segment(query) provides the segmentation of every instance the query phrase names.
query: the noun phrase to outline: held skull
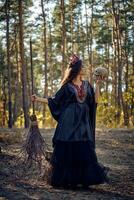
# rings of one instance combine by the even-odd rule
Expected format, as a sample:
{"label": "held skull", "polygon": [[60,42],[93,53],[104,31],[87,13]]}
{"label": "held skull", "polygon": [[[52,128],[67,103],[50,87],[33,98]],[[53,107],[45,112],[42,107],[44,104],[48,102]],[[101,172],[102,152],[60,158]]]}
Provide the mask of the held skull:
{"label": "held skull", "polygon": [[94,74],[96,76],[100,76],[104,78],[106,78],[108,76],[108,72],[106,68],[102,67],[97,67],[96,69],[95,67]]}

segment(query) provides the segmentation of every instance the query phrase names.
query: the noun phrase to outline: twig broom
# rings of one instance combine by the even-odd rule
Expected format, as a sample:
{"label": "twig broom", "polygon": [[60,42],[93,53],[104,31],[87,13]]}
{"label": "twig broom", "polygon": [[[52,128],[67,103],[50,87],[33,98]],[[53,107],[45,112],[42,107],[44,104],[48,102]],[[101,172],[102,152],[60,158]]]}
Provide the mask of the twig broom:
{"label": "twig broom", "polygon": [[[37,162],[39,166],[40,171],[41,171],[42,163],[42,158],[45,157],[46,147],[46,143],[39,130],[36,114],[35,116],[35,104],[36,103],[32,102],[32,115],[30,117],[30,125],[29,129],[24,146],[23,147],[26,154],[27,160],[26,158],[26,163],[30,166],[31,166],[33,161]],[[33,71],[32,53],[32,42],[30,38],[30,48],[31,72],[31,78],[32,94],[34,94],[34,88]]]}

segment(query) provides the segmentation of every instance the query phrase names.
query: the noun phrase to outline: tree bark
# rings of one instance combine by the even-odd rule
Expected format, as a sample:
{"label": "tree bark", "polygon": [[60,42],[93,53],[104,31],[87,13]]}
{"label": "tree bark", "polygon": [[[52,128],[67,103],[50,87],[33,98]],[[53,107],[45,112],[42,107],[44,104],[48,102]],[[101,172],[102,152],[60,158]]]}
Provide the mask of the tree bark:
{"label": "tree bark", "polygon": [[[44,44],[44,73],[45,79],[44,92],[44,96],[48,96],[48,79],[47,74],[48,62],[47,58],[48,59],[47,44],[47,29],[46,18],[46,14],[44,10],[44,1],[42,0],[41,1],[42,14],[43,20],[43,38],[44,42],[43,40]],[[46,104],[44,104],[43,107],[43,126],[45,125],[45,121],[46,109]]]}
{"label": "tree bark", "polygon": [[50,83],[51,89],[50,96],[52,96],[54,91],[53,81],[54,79],[54,69],[53,65],[54,67],[53,63],[53,59],[52,61],[53,57],[53,53],[52,44],[53,46],[52,36],[51,25],[49,21],[49,35],[50,49],[50,55],[49,53],[50,57],[49,63],[50,65]]}
{"label": "tree bark", "polygon": [[15,90],[14,99],[13,114],[13,125],[14,125],[17,119],[19,111],[19,103],[20,105],[19,98],[19,66],[18,57],[19,59],[18,54],[18,46],[17,37],[15,33],[15,52],[16,66],[16,71],[15,86]]}
{"label": "tree bark", "polygon": [[74,48],[74,18],[73,14],[74,16],[73,10],[74,0],[70,0],[70,8],[71,10],[70,15],[71,13],[70,21],[71,35],[71,50],[73,53],[75,49]]}
{"label": "tree bark", "polygon": [[[122,72],[122,58],[121,39],[120,31],[119,16],[119,4],[114,2],[116,1],[114,0],[112,0],[112,8],[114,24],[114,37],[115,51],[116,49],[115,55],[116,57],[115,58],[117,61],[117,70],[116,72],[118,76],[117,77],[118,82],[117,87],[117,104],[118,108],[117,117],[117,121],[119,124],[121,114],[121,110],[122,96],[122,86],[121,82]],[[115,4],[117,4],[116,7],[115,9]]]}
{"label": "tree bark", "polygon": [[[91,7],[91,19],[90,24],[89,26],[88,20],[89,22],[88,18],[87,9],[88,11],[87,7],[87,3],[85,0],[85,6],[86,14],[85,18],[86,16],[86,35],[87,51],[88,55],[89,67],[89,75],[90,83],[93,84],[93,80],[92,75],[93,75],[92,73],[93,69],[93,65],[92,61],[93,63],[93,58],[92,58],[93,56],[92,51],[93,35],[93,30],[92,26],[93,22],[93,2],[92,0]],[[88,27],[90,26],[90,28]]]}
{"label": "tree bark", "polygon": [[7,0],[5,5],[6,19],[6,38],[7,54],[7,60],[8,76],[8,127],[11,128],[12,128],[12,95],[11,90],[12,92],[11,83],[11,72],[10,57],[10,45],[9,30],[9,25],[10,21],[9,23],[10,17],[9,15],[10,11],[10,0]]}
{"label": "tree bark", "polygon": [[66,59],[65,61],[66,46],[66,31],[65,16],[65,4],[64,0],[59,1],[61,2],[61,16],[62,30],[61,28],[62,34],[62,42],[61,46],[62,58],[62,62],[61,73],[61,77],[65,76],[64,75],[64,74],[66,63],[65,64]]}
{"label": "tree bark", "polygon": [[3,96],[2,100],[3,102],[2,109],[3,107],[2,112],[2,126],[3,128],[6,124],[6,118],[7,120],[6,111],[6,104],[7,100],[6,91],[6,81],[5,74],[3,74],[3,78],[2,85]]}
{"label": "tree bark", "polygon": [[20,57],[20,61],[22,73],[22,92],[23,104],[24,120],[24,125],[26,129],[29,125],[29,121],[28,104],[28,100],[27,83],[27,78],[26,67],[24,57],[24,37],[23,28],[24,30],[23,23],[23,2],[22,0],[18,0],[19,11],[18,15],[19,13],[19,43]]}

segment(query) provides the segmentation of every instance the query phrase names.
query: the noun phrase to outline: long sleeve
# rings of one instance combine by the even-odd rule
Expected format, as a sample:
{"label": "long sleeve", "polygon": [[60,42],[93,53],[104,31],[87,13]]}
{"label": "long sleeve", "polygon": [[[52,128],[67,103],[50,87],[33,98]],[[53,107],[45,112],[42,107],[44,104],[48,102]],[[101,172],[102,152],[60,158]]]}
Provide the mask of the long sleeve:
{"label": "long sleeve", "polygon": [[49,97],[47,98],[48,100],[48,105],[51,113],[53,117],[56,121],[58,121],[63,108],[63,106],[65,95],[64,97],[65,93],[65,86],[62,86],[55,94],[53,97]]}
{"label": "long sleeve", "polygon": [[90,95],[91,95],[89,99],[88,98],[89,104],[90,109],[89,107],[90,112],[89,112],[91,124],[93,132],[93,136],[94,146],[95,148],[95,135],[96,121],[96,115],[97,107],[98,103],[95,102],[95,93],[94,88],[90,85],[92,84],[88,84],[90,89]]}
{"label": "long sleeve", "polygon": [[92,86],[91,91],[93,98],[93,100],[91,109],[92,121],[93,130],[94,138],[94,148],[95,146],[95,135],[96,121],[96,115],[97,107],[98,103],[95,102],[95,93],[93,88]]}

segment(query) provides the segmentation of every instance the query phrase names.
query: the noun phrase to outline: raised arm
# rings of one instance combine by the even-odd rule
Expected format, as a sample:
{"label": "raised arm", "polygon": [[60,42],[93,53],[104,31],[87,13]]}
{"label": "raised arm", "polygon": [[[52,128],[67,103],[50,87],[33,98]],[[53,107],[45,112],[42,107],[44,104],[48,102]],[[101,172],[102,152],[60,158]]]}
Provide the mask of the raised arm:
{"label": "raised arm", "polygon": [[99,83],[96,82],[95,95],[95,102],[98,103],[99,95],[100,97],[100,92]]}
{"label": "raised arm", "polygon": [[105,79],[102,77],[98,76],[96,81],[95,94],[95,102],[98,103],[98,101],[100,94],[100,83]]}

